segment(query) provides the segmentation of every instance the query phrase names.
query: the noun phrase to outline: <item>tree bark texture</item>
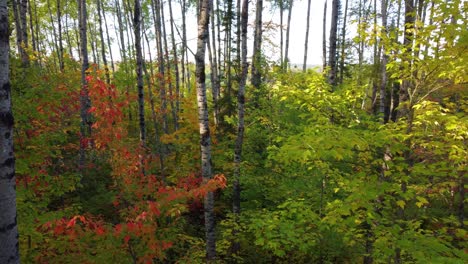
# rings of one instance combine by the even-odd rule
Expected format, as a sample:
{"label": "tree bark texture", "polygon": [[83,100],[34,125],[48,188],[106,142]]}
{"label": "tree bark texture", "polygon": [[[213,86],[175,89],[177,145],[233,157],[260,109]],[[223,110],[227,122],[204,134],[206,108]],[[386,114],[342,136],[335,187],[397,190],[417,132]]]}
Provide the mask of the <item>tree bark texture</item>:
{"label": "tree bark texture", "polygon": [[262,18],[263,4],[263,0],[257,0],[256,5],[256,16],[254,36],[254,45],[253,52],[252,75],[251,82],[253,86],[257,89],[259,89],[261,84],[261,64],[262,54],[261,50],[262,40]]}
{"label": "tree bark texture", "polygon": [[86,78],[86,72],[89,67],[88,57],[87,42],[87,17],[86,0],[78,0],[79,14],[80,43],[80,52],[82,61],[81,74],[81,81],[82,87],[80,95],[80,115],[81,119],[80,130],[80,159],[79,161],[80,169],[83,169],[85,162],[85,153],[87,138],[91,133],[91,122],[89,113],[90,105],[90,101],[88,93],[88,84]]}
{"label": "tree bark texture", "polygon": [[[198,28],[197,51],[195,56],[196,66],[196,80],[199,122],[200,141],[201,153],[202,176],[204,181],[208,181],[212,177],[211,158],[211,144],[210,131],[208,117],[208,109],[206,92],[205,73],[205,52],[208,36],[208,29],[210,10],[211,5],[210,0],[202,0],[200,8],[200,13],[198,21]],[[214,208],[214,196],[212,192],[208,192],[204,200],[204,207],[206,243],[206,257],[208,262],[213,261],[216,257],[215,229]]]}
{"label": "tree bark texture", "polygon": [[141,42],[141,7],[140,0],[135,0],[134,5],[134,20],[133,22],[135,39],[136,61],[137,88],[138,96],[138,107],[140,135],[140,143],[143,147],[145,146],[146,138],[145,115],[144,114],[144,95],[143,68],[143,60]]}
{"label": "tree bark texture", "polygon": [[13,127],[14,121],[11,109],[11,88],[9,76],[9,26],[7,0],[0,0],[0,263],[19,263],[19,251],[16,206],[16,189],[15,166],[15,160],[13,148]]}
{"label": "tree bark texture", "polygon": [[328,57],[329,63],[328,65],[330,69],[329,68],[328,80],[329,84],[333,86],[336,85],[336,60],[337,38],[337,28],[339,12],[339,7],[340,1],[338,0],[333,0],[332,3],[332,11],[331,24],[329,40],[329,55]]}

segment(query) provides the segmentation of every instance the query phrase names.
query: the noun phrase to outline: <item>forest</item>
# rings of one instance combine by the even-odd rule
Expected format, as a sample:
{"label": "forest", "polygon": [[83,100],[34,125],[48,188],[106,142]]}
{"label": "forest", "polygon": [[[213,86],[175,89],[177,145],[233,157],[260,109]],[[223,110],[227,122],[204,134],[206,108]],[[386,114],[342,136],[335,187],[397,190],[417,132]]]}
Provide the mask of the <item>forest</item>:
{"label": "forest", "polygon": [[[290,263],[448,263],[468,263],[465,197],[468,155],[468,2],[461,0],[197,0],[0,0],[0,263]],[[309,57],[312,42],[319,45],[322,61],[318,64]],[[292,38],[292,30],[303,30],[303,40]],[[292,60],[293,53],[303,54],[303,61]],[[300,15],[307,19],[298,24],[292,17]],[[279,21],[270,19],[272,11],[279,15]],[[311,9],[322,15],[311,18]],[[303,50],[292,45],[300,41]]]}

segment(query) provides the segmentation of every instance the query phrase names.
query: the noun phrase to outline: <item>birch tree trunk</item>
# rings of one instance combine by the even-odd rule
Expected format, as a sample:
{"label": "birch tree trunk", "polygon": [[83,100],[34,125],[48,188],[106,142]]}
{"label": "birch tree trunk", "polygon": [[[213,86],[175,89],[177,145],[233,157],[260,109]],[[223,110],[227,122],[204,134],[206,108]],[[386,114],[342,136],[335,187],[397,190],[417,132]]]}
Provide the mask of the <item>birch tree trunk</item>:
{"label": "birch tree trunk", "polygon": [[[208,119],[208,112],[205,77],[205,51],[208,35],[208,29],[210,9],[210,0],[201,0],[200,13],[198,21],[198,28],[197,51],[195,56],[196,64],[196,80],[199,122],[200,130],[200,139],[202,171],[203,179],[205,182],[212,178],[211,157],[211,146],[210,131]],[[204,199],[206,244],[206,257],[208,262],[213,261],[216,257],[215,233],[214,204],[214,197],[213,192],[208,192]]]}
{"label": "birch tree trunk", "polygon": [[11,88],[9,76],[9,26],[7,0],[0,0],[0,151],[0,246],[0,263],[19,263],[18,233],[16,211],[16,191],[15,162],[13,146],[13,127],[14,121],[11,109]]}

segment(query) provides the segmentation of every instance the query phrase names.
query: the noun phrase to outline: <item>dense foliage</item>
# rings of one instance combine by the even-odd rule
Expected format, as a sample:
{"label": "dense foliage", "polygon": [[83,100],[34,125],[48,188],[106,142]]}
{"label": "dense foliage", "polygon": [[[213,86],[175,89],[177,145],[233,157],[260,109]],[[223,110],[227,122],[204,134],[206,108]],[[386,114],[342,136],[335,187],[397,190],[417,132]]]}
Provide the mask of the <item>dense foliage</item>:
{"label": "dense foliage", "polygon": [[[218,263],[467,263],[466,196],[468,120],[467,57],[468,40],[466,2],[434,0],[424,7],[431,16],[431,24],[415,21],[412,49],[400,41],[406,28],[393,27],[388,30],[359,27],[355,39],[342,44],[349,50],[339,84],[330,84],[327,75],[330,70],[311,69],[301,72],[279,67],[266,56],[262,57],[262,83],[256,90],[251,84],[246,87],[245,131],[240,172],[241,196],[241,215],[231,213],[234,151],[237,121],[235,96],[239,84],[233,71],[232,87],[228,87],[227,79],[222,79],[220,97],[216,102],[213,75],[208,79],[213,175],[213,180],[202,179],[196,92],[194,74],[185,75],[176,94],[174,63],[181,65],[188,72],[194,73],[193,64],[178,61],[166,53],[167,73],[153,71],[161,61],[144,61],[145,89],[146,142],[142,145],[138,111],[135,68],[136,61],[132,54],[124,55],[107,81],[108,69],[97,61],[86,71],[86,79],[91,105],[92,133],[88,138],[80,134],[80,98],[83,94],[79,61],[63,50],[63,69],[57,68],[60,53],[28,49],[30,64],[26,66],[19,53],[12,49],[10,62],[15,133],[16,176],[20,254],[23,263],[205,263],[203,200],[209,192],[214,192]],[[375,44],[386,56],[384,89],[379,92],[381,62],[352,59],[354,45],[371,47]],[[408,87],[409,99],[400,101],[396,108],[386,105],[386,113],[379,111],[378,93],[394,94],[398,86]],[[87,152],[83,168],[79,163],[81,149]],[[390,10],[402,1],[390,1]],[[233,242],[239,242],[239,250],[232,250]],[[149,17],[149,7],[144,4],[143,12]],[[76,9],[73,1],[66,7]],[[114,5],[106,2],[106,9]],[[398,112],[392,120],[392,111]]]}

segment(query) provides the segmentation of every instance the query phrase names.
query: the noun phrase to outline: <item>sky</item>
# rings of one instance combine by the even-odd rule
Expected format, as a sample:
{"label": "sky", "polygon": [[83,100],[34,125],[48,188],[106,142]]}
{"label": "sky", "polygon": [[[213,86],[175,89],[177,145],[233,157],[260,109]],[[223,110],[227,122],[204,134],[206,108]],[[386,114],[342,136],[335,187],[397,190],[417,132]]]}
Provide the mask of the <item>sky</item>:
{"label": "sky", "polygon": [[[289,56],[291,64],[298,64],[302,65],[303,61],[304,51],[307,11],[307,0],[295,0],[293,7],[291,21],[289,52]],[[322,65],[322,33],[323,7],[325,0],[311,0],[310,23],[308,55],[307,64],[318,65]],[[280,41],[279,29],[264,32],[264,39],[268,38],[270,41],[264,41],[264,52],[269,59],[275,61],[280,59],[280,49],[279,45]],[[187,16],[187,33],[188,45],[191,50],[195,52],[196,48],[197,34],[197,25],[196,16],[192,9]],[[280,19],[280,15],[279,8],[271,7],[270,1],[264,1],[264,6],[263,19],[264,25],[269,23],[270,21],[279,25]],[[255,0],[250,0],[249,7],[249,23],[248,36],[249,40],[248,45],[248,58],[252,55],[254,25],[255,19]],[[178,25],[181,25],[181,17],[179,5],[173,5],[175,21]],[[288,11],[284,11],[284,29],[286,29]],[[328,3],[328,14],[331,10],[330,3]],[[267,44],[269,43],[275,43],[277,47]],[[189,56],[189,60],[194,61],[193,56]],[[286,30],[284,30],[284,41],[286,37]],[[330,17],[329,13],[326,17]],[[327,36],[328,34],[328,26],[327,28]]]}

